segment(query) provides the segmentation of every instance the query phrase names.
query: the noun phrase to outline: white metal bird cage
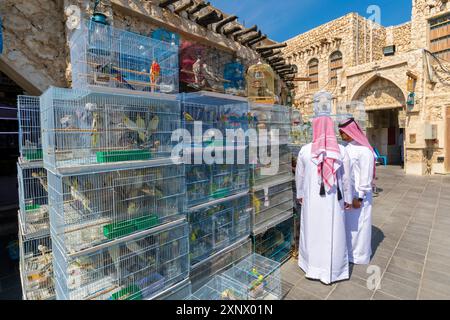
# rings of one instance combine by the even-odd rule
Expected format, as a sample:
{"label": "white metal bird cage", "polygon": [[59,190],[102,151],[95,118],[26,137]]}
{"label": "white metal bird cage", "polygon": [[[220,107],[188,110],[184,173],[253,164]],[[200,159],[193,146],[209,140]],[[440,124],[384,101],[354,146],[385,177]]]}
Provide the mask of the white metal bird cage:
{"label": "white metal bird cage", "polygon": [[288,218],[293,215],[293,209],[294,205],[293,201],[292,180],[288,179],[284,183],[278,184],[268,185],[261,189],[253,191],[251,196],[254,212],[253,223],[253,233],[259,233],[259,229],[267,229]]}
{"label": "white metal bird cage", "polygon": [[285,106],[277,105],[271,105],[251,103],[249,106],[250,116],[249,114],[250,127],[256,130],[260,134],[267,132],[268,137],[266,142],[269,143],[281,145],[290,143],[291,122],[290,117],[290,108]]}
{"label": "white metal bird cage", "polygon": [[[261,188],[268,184],[273,184],[273,180],[282,181],[293,178],[292,157],[292,152],[289,145],[272,145],[267,147],[265,153],[268,157],[267,160],[264,164],[260,161],[256,164],[251,165],[251,188],[256,189]],[[274,148],[278,148],[275,151]]]}
{"label": "white metal bird cage", "polygon": [[[180,97],[182,105],[182,112],[184,127],[190,135],[190,141],[184,141],[184,155],[186,160],[188,207],[195,206],[239,193],[249,189],[249,166],[247,150],[248,140],[244,137],[248,127],[248,104],[245,99],[228,95],[206,92],[199,92],[190,94],[185,94]],[[227,139],[227,133],[233,133],[233,139]],[[212,159],[207,159],[208,155]]]}
{"label": "white metal bird cage", "polygon": [[282,296],[281,285],[281,264],[257,254],[253,254],[223,273],[224,276],[245,286],[250,301],[251,300],[281,300]]}
{"label": "white metal bird cage", "polygon": [[49,196],[51,227],[55,241],[59,242],[61,249],[68,253],[72,253],[88,249],[97,245],[123,238],[167,223],[184,216],[185,212],[185,175],[184,166],[168,164],[163,166],[134,169],[115,170],[76,175],[60,176],[49,172]]}
{"label": "white metal bird cage", "polygon": [[247,237],[244,239],[240,240],[226,248],[204,260],[200,263],[191,267],[190,274],[190,278],[192,285],[192,290],[196,291],[205,284],[213,277],[219,274],[248,257],[253,253],[252,241]]}
{"label": "white metal bird cage", "polygon": [[252,236],[253,239],[254,251],[258,254],[281,263],[287,260],[291,257],[292,251],[294,244],[294,219],[291,217],[273,227],[268,229],[261,233]]}
{"label": "white metal bird cage", "polygon": [[114,163],[145,161],[171,157],[172,149],[176,143],[171,140],[173,131],[181,128],[180,111],[180,104],[173,96],[142,93],[131,94],[121,91],[114,92],[97,88],[93,90],[82,90],[64,89],[52,87],[41,97],[41,118],[44,161],[46,168],[58,173],[64,173],[64,170],[77,170],[84,166],[101,165],[110,165]]}
{"label": "white metal bird cage", "polygon": [[42,166],[42,162],[35,163],[27,163],[17,164],[19,205],[20,225],[23,235],[29,237],[41,236],[49,233],[49,216],[48,195],[47,172]]}
{"label": "white metal bird cage", "polygon": [[55,298],[55,292],[53,276],[53,260],[51,239],[49,235],[30,239],[25,238],[19,231],[20,262],[19,266],[21,275],[23,298],[26,300],[51,300]]}
{"label": "white metal bird cage", "polygon": [[40,115],[40,98],[38,97],[21,95],[17,97],[17,103],[19,126],[19,149],[21,158],[23,162],[38,161],[42,161],[43,157],[42,152],[41,134]]}
{"label": "white metal bird cage", "polygon": [[116,243],[112,245],[76,255],[65,255],[58,246],[54,246],[56,292],[57,300],[149,300],[177,284],[187,279],[189,274],[188,224],[175,222],[173,226],[166,228],[158,228],[148,233],[123,242]]}
{"label": "white metal bird cage", "polygon": [[135,33],[115,28],[111,26],[91,21],[82,21],[79,28],[73,34],[70,41],[70,47],[72,70],[72,87],[77,88],[85,88],[91,85],[140,91],[170,93],[177,93],[179,89],[179,79],[178,46],[174,43],[161,41]]}
{"label": "white metal bird cage", "polygon": [[212,301],[237,301],[248,300],[248,293],[245,286],[242,284],[226,277],[219,275],[214,277],[206,284],[198,290],[192,294],[189,300]]}
{"label": "white metal bird cage", "polygon": [[215,253],[229,246],[242,238],[250,235],[250,229],[251,209],[248,195],[242,195],[228,200],[226,199],[190,209],[188,215],[188,219],[190,227],[190,254],[191,266],[201,262]]}

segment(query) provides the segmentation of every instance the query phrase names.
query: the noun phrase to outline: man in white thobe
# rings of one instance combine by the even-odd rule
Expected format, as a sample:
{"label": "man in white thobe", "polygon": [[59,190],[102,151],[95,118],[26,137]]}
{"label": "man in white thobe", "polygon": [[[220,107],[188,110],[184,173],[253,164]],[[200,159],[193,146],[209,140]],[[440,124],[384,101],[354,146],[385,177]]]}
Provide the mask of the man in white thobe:
{"label": "man in white thobe", "polygon": [[350,118],[341,123],[339,127],[342,139],[349,143],[346,147],[351,163],[351,177],[353,193],[352,209],[346,213],[347,244],[348,244],[349,258],[350,263],[361,265],[366,265],[370,263],[372,252],[371,244],[372,230],[372,201],[373,203],[372,186],[373,180],[375,176],[375,166],[376,156],[367,138],[354,119]]}
{"label": "man in white thobe", "polygon": [[323,116],[313,120],[313,143],[304,146],[299,153],[297,161],[296,174],[297,200],[302,204],[299,250],[299,265],[309,279],[319,280],[326,284],[349,279],[349,266],[345,226],[345,208],[349,208],[352,198],[349,172],[350,168],[350,160],[344,147],[338,145],[333,122],[330,117]]}

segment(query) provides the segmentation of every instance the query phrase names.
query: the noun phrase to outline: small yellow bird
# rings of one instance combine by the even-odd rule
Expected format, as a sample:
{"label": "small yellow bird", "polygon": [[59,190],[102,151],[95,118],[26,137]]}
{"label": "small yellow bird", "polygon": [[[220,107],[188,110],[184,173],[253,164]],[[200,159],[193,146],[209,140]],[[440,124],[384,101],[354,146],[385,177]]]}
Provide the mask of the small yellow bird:
{"label": "small yellow bird", "polygon": [[189,113],[185,112],[184,111],[184,116],[186,121],[194,121],[194,119]]}

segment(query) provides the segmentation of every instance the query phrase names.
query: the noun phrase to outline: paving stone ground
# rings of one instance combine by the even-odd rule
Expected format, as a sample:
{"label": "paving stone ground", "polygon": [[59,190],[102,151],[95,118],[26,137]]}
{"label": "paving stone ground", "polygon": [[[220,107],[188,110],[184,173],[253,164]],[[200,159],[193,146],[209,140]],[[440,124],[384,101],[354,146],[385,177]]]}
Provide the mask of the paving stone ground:
{"label": "paving stone ground", "polygon": [[[328,286],[316,281],[306,279],[296,260],[292,259],[282,266],[282,286],[285,300],[335,299],[342,300],[348,299],[357,300],[450,300],[450,176],[430,176],[426,177],[406,176],[399,167],[379,167],[377,185],[382,191],[374,201],[372,245],[374,254],[370,266],[351,266],[351,276],[350,280]],[[381,280],[377,281],[373,274],[380,270]]]}

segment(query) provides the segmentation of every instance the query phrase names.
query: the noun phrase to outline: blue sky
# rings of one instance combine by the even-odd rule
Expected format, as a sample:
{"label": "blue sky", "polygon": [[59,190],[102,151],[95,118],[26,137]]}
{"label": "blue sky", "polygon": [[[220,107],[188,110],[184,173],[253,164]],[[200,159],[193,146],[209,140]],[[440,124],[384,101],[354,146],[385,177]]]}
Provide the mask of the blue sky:
{"label": "blue sky", "polygon": [[372,13],[367,13],[367,9],[372,5],[377,5],[381,10],[381,25],[388,26],[400,24],[409,21],[411,17],[411,12],[412,0],[297,0],[210,0],[211,4],[229,14],[234,14],[238,16],[241,23],[245,22],[247,27],[257,24],[262,32],[267,34],[272,39],[278,41],[284,41],[322,24],[351,12],[358,12],[361,16],[370,17]]}

